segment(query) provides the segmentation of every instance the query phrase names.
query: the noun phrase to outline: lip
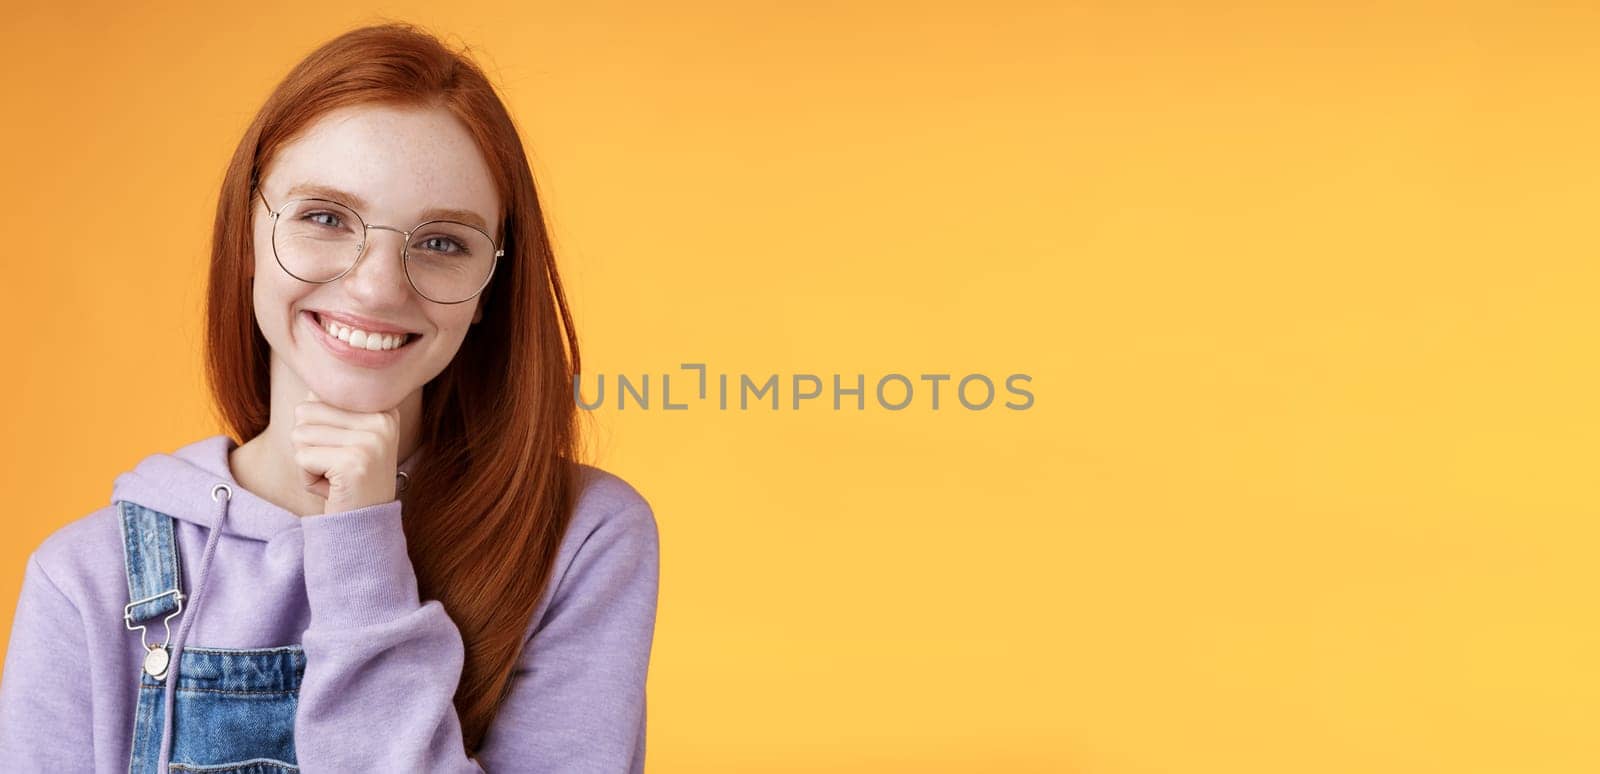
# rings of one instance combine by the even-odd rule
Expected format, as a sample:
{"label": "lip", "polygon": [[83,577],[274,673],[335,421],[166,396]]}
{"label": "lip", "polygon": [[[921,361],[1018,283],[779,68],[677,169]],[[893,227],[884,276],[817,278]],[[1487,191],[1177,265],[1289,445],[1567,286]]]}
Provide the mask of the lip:
{"label": "lip", "polygon": [[319,309],[307,310],[324,319],[342,323],[348,327],[355,328],[370,333],[390,334],[415,333],[374,319],[352,314]]}
{"label": "lip", "polygon": [[336,337],[330,336],[324,328],[318,323],[316,314],[309,310],[303,310],[300,314],[310,332],[332,355],[349,364],[370,369],[379,369],[387,367],[403,359],[421,336],[413,333],[407,342],[398,348],[387,351],[359,349]]}

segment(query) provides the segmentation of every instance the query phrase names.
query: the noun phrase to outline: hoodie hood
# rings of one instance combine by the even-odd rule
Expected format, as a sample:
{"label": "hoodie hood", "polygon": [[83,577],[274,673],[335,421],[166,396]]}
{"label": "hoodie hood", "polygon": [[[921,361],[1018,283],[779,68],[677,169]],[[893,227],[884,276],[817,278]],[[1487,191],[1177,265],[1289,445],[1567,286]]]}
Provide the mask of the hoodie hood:
{"label": "hoodie hood", "polygon": [[[228,535],[265,543],[281,532],[301,528],[300,516],[241,487],[231,472],[229,455],[238,445],[224,433],[191,443],[170,454],[150,454],[132,470],[119,475],[113,484],[112,502],[129,501],[205,528],[207,535],[193,586],[183,586],[180,573],[180,591],[189,598],[170,650],[168,671],[164,680],[163,725],[157,771],[166,771],[169,766],[176,686],[181,666],[183,649],[193,624],[201,614],[211,562],[221,536]],[[421,446],[396,468],[408,474],[421,455]]]}
{"label": "hoodie hood", "polygon": [[[213,500],[211,492],[219,484],[226,484],[233,493],[227,497],[221,534],[266,542],[281,532],[300,527],[300,516],[241,487],[231,472],[229,455],[238,445],[227,435],[219,434],[192,443],[169,454],[152,454],[141,461],[131,470],[116,476],[113,487],[111,502],[127,500],[211,530],[218,522],[218,502]],[[397,467],[410,475],[423,454],[421,446]]]}

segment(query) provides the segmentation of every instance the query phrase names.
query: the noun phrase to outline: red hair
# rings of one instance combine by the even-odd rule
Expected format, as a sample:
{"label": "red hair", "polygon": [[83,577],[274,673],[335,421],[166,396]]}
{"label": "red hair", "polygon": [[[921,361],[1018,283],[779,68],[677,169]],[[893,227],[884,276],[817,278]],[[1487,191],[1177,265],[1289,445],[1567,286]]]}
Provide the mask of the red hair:
{"label": "red hair", "polygon": [[225,429],[240,444],[266,430],[270,415],[269,346],[255,324],[249,276],[254,260],[251,190],[279,148],[328,110],[360,104],[447,109],[469,129],[493,176],[500,196],[505,255],[486,290],[482,315],[447,368],[424,386],[420,441],[426,452],[405,493],[405,531],[422,598],[440,600],[462,633],[466,658],[455,700],[468,753],[475,752],[507,688],[534,609],[546,585],[576,497],[579,447],[578,414],[571,392],[579,366],[578,343],[522,143],[511,118],[483,71],[466,56],[410,24],[395,23],[354,29],[327,42],[300,61],[267,98],[238,145],[222,183],[214,225],[206,310],[206,363],[208,383]]}

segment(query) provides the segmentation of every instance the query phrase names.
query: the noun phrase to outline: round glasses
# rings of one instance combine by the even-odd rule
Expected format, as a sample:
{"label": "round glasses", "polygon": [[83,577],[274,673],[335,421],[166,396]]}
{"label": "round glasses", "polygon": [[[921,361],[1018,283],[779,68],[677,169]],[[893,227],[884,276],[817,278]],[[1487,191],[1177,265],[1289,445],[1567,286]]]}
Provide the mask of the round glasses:
{"label": "round glasses", "polygon": [[448,220],[427,221],[409,230],[369,224],[355,211],[334,201],[316,198],[293,199],[275,212],[258,186],[256,192],[273,218],[272,243],[275,258],[282,269],[295,278],[308,283],[323,284],[337,280],[352,270],[364,251],[368,231],[375,229],[394,231],[404,236],[402,263],[410,285],[424,298],[442,304],[456,304],[472,299],[486,287],[504,250],[496,247],[491,236],[475,226]]}

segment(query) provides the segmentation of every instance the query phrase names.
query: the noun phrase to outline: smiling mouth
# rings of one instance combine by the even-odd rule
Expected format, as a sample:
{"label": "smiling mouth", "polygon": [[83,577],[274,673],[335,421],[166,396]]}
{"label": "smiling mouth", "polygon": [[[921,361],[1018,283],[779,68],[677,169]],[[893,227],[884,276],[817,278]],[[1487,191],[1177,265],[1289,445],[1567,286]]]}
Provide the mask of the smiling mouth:
{"label": "smiling mouth", "polygon": [[421,334],[409,332],[401,334],[391,334],[385,333],[373,334],[340,322],[326,319],[319,312],[307,310],[313,321],[328,337],[339,341],[356,350],[379,352],[393,351],[407,347],[420,338]]}

